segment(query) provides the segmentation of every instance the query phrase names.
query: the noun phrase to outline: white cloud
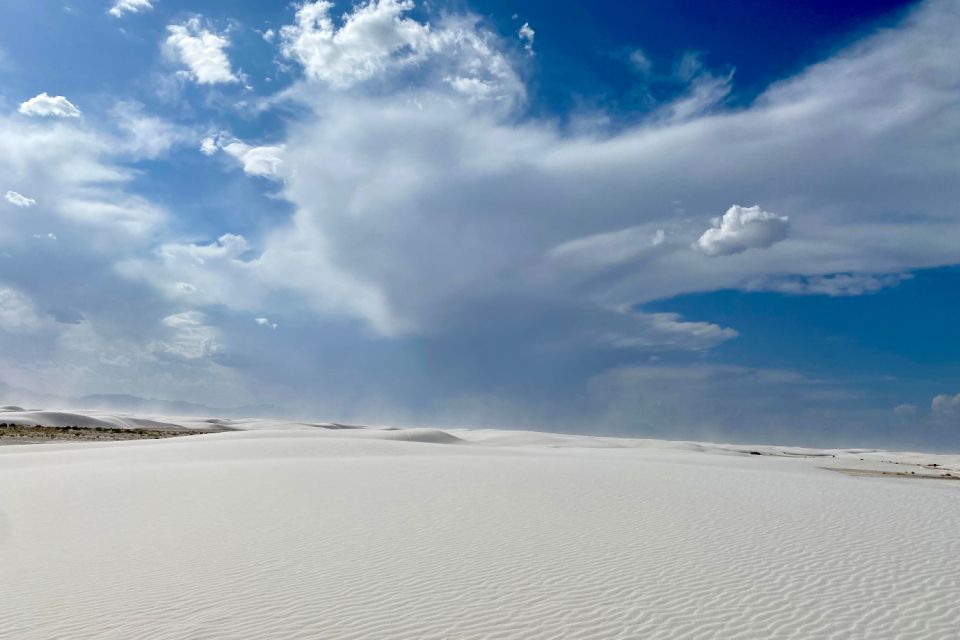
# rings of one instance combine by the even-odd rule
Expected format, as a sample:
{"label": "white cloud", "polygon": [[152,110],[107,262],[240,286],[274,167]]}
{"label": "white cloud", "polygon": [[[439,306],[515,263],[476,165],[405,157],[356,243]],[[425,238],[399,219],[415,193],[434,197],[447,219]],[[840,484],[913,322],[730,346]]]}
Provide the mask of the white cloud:
{"label": "white cloud", "polygon": [[412,0],[375,0],[357,5],[352,13],[345,15],[343,25],[338,29],[329,15],[334,3],[322,1],[302,3],[297,12],[295,24],[281,28],[282,50],[284,55],[301,63],[309,77],[327,82],[334,86],[343,87],[365,80],[381,72],[388,66],[402,66],[422,60],[432,46],[429,26],[401,16],[413,8]]}
{"label": "white cloud", "polygon": [[216,242],[206,245],[163,245],[159,251],[162,256],[189,256],[191,260],[201,265],[205,264],[207,260],[224,258],[229,259],[238,259],[250,248],[244,237],[236,234],[224,234],[218,238]]}
{"label": "white cloud", "polygon": [[275,39],[277,34],[275,30],[271,28],[268,28],[261,34],[263,39],[268,43],[272,43]]}
{"label": "white cloud", "polygon": [[[111,125],[120,131],[99,130],[88,124],[80,126],[60,121],[26,121],[16,118],[0,118],[0,175],[17,176],[23,192],[44,195],[33,208],[35,214],[18,222],[26,237],[41,230],[36,227],[41,224],[49,228],[50,216],[57,218],[58,233],[66,230],[62,223],[84,226],[84,233],[105,234],[115,242],[128,239],[127,233],[142,237],[162,224],[167,216],[163,209],[143,198],[128,194],[126,188],[134,173],[123,165],[124,161],[156,156],[166,144],[137,137],[125,129],[125,121],[115,110]],[[101,244],[89,237],[91,252]]]}
{"label": "white cloud", "polygon": [[493,83],[478,78],[457,76],[459,77],[449,77],[445,79],[448,84],[458,92],[475,100],[482,100],[496,94],[497,90],[497,86]]}
{"label": "white cloud", "polygon": [[683,80],[687,83],[686,92],[677,99],[667,104],[656,112],[657,118],[679,124],[707,114],[719,107],[731,92],[732,88],[733,72],[719,76],[703,71],[698,71],[692,78]]}
{"label": "white cloud", "polygon": [[33,234],[33,237],[36,239],[56,241],[58,239],[56,235],[51,232],[43,234]]}
{"label": "white cloud", "polygon": [[787,217],[761,210],[759,206],[747,207],[732,205],[722,217],[713,219],[713,227],[705,231],[696,242],[695,247],[707,256],[726,256],[744,252],[749,249],[756,248],[760,249],[767,248],[786,238],[789,232],[789,221]]}
{"label": "white cloud", "polygon": [[268,327],[275,330],[279,327],[278,323],[269,321],[269,318],[263,317],[259,317],[255,318],[256,325],[257,324],[260,326]]}
{"label": "white cloud", "polygon": [[[145,167],[130,165],[145,157],[157,157],[182,140],[179,127],[172,136],[147,111],[127,107],[110,110],[105,118],[90,117],[81,122],[0,115],[0,174],[16,182],[9,185],[38,200],[28,215],[7,215],[0,227],[1,267],[4,292],[0,317],[0,381],[56,392],[78,389],[81,394],[122,391],[143,395],[165,394],[175,398],[220,394],[220,401],[230,403],[244,387],[238,375],[220,365],[222,353],[211,359],[188,360],[169,354],[183,346],[174,329],[151,319],[183,310],[178,305],[195,300],[184,293],[167,298],[150,289],[137,286],[116,271],[116,263],[150,254],[155,243],[171,235],[168,212],[150,200],[132,193],[139,185],[131,183]],[[192,392],[201,374],[215,391]],[[56,249],[57,259],[37,261],[36,253]],[[169,343],[169,349],[151,350],[153,344]],[[201,303],[206,294],[199,292],[195,296]],[[197,132],[184,139],[196,142]],[[36,263],[30,270],[16,267]],[[136,367],[121,367],[123,363],[136,363]]]}
{"label": "white cloud", "polygon": [[[508,370],[503,387],[531,388],[549,366],[563,373],[561,406],[593,373],[581,364],[639,359],[639,353],[595,353],[598,344],[644,352],[703,351],[737,336],[734,328],[673,314],[614,313],[610,309],[690,292],[756,286],[821,295],[855,295],[891,285],[898,274],[915,268],[960,263],[960,187],[955,179],[960,71],[952,61],[960,31],[954,4],[930,2],[908,19],[771,88],[734,111],[719,108],[732,80],[687,65],[691,92],[646,120],[629,123],[602,112],[588,131],[489,105],[502,95],[521,101],[525,91],[506,51],[518,54],[514,32],[499,38],[472,16],[448,15],[430,26],[375,1],[329,19],[330,43],[288,52],[308,76],[276,100],[293,100],[286,132],[266,145],[211,135],[201,147],[224,154],[251,173],[285,178],[267,190],[286,201],[290,216],[270,216],[210,243],[187,236],[162,208],[130,193],[143,166],[132,159],[162,155],[184,138],[142,112],[101,131],[93,116],[80,123],[0,116],[0,172],[12,186],[41,200],[30,215],[9,215],[0,229],[11,285],[36,297],[29,307],[8,303],[18,321],[33,316],[62,334],[55,357],[23,346],[47,332],[13,336],[0,345],[0,363],[48,364],[50,379],[145,389],[168,395],[210,392],[197,373],[226,360],[226,329],[217,329],[213,310],[245,319],[250,348],[243,353],[258,365],[238,368],[251,382],[310,380],[317,363],[264,316],[270,309],[313,310],[314,324],[298,319],[298,341],[311,330],[323,357],[349,369],[351,383],[380,389],[355,392],[341,404],[368,407],[390,377],[404,380],[385,405],[415,404],[426,396],[469,386],[438,373],[468,360],[485,386]],[[643,420],[654,427],[782,420],[821,424],[817,404],[804,415],[810,381],[728,367],[649,367],[623,372],[610,415],[595,415],[598,425]],[[789,241],[715,260],[689,247],[703,235],[703,216],[733,202],[761,202],[769,211],[791,212]],[[429,385],[396,364],[412,343],[430,349],[441,343]],[[16,269],[40,244],[29,240],[50,228],[59,233],[61,258],[34,270]],[[85,320],[62,329],[37,308]],[[250,216],[231,213],[205,222],[244,225]],[[390,46],[408,28],[416,46]],[[132,361],[138,364],[121,375],[101,373]],[[415,342],[387,342],[406,333],[418,334]],[[117,270],[153,286],[117,279]],[[195,146],[203,135],[198,129],[186,139]],[[884,418],[896,418],[881,400]],[[370,25],[384,26],[384,40]]]}
{"label": "white cloud", "polygon": [[683,320],[678,313],[646,313],[630,312],[630,316],[634,324],[630,331],[625,333],[608,333],[601,338],[601,343],[620,348],[662,351],[700,351],[710,349],[723,342],[735,338],[739,335],[736,330],[708,322]]}
{"label": "white cloud", "polygon": [[244,310],[257,308],[266,293],[255,269],[255,264],[243,259],[250,247],[243,235],[225,234],[210,244],[174,243],[163,244],[155,252],[162,265],[160,269],[146,269],[142,259],[130,259],[118,265],[118,270],[129,277],[145,278],[171,300],[181,300],[188,295],[192,305],[206,305],[223,304]]}
{"label": "white cloud", "polygon": [[279,178],[283,162],[284,145],[260,146],[251,146],[238,140],[225,143],[222,147],[223,151],[240,162],[246,174],[275,179]]}
{"label": "white cloud", "polygon": [[81,111],[64,96],[51,96],[44,92],[20,104],[18,111],[22,114],[28,116],[73,118],[81,116]]}
{"label": "white cloud", "polygon": [[664,243],[666,235],[663,229],[655,229],[650,225],[641,225],[592,235],[567,241],[549,250],[549,256],[553,261],[585,268],[597,268],[611,266],[638,259],[647,254]]}
{"label": "white cloud", "polygon": [[711,347],[721,342],[734,338],[739,335],[737,331],[731,328],[720,326],[712,323],[700,321],[683,321],[679,314],[671,313],[649,313],[651,325],[657,332],[666,336],[676,337],[682,340],[694,340],[698,350]]}
{"label": "white cloud", "polygon": [[36,200],[25,196],[15,191],[9,190],[4,195],[5,200],[14,206],[27,208],[36,205]]}
{"label": "white cloud", "polygon": [[7,286],[0,285],[0,331],[15,333],[30,333],[38,331],[49,324],[49,320],[38,311],[30,297],[18,290]]}
{"label": "white cloud", "polygon": [[[251,320],[282,302],[316,313],[315,324],[336,335],[334,349],[383,349],[383,337],[417,333],[418,345],[441,339],[447,350],[438,367],[476,355],[476,335],[495,336],[498,345],[480,359],[513,371],[509,353],[576,351],[569,360],[580,364],[598,341],[651,352],[707,349],[735,336],[735,328],[674,316],[633,317],[608,310],[686,293],[755,285],[821,295],[849,295],[887,284],[886,274],[960,262],[960,186],[955,179],[960,69],[950,62],[960,27],[953,4],[933,2],[907,19],[762,92],[755,101],[728,110],[719,106],[731,80],[723,76],[646,120],[625,123],[612,115],[589,130],[567,128],[529,113],[520,117],[487,104],[516,75],[503,52],[518,50],[513,32],[499,39],[470,17],[446,16],[438,23],[409,25],[417,46],[390,48],[409,13],[384,20],[385,40],[378,40],[350,21],[369,14],[385,17],[382,2],[351,9],[343,20],[324,9],[327,26],[296,23],[284,35],[285,52],[306,74],[277,100],[292,101],[288,129],[268,146],[283,147],[282,164],[267,161],[261,171],[282,173],[284,181],[267,189],[289,205],[289,217],[266,217],[256,232],[207,244],[166,231],[154,256],[124,256],[122,272],[153,284],[162,304],[219,305]],[[704,232],[703,216],[733,202],[760,202],[769,212],[791,213],[789,240],[720,260],[689,249]],[[689,423],[713,416],[706,405],[718,400],[732,422],[762,404],[761,416],[784,416],[783,393],[764,394],[751,375],[716,370],[702,397],[697,389],[667,398],[697,403]],[[675,392],[689,379],[658,370],[643,379],[649,389],[662,374]],[[241,163],[257,141],[238,142],[232,157]],[[741,245],[755,245],[743,223],[730,234]],[[573,365],[565,382],[571,390],[588,375]],[[59,193],[17,181],[28,194]],[[503,61],[502,74],[488,73],[491,59]],[[636,354],[603,352],[610,358],[636,358]],[[896,420],[889,407],[881,403],[885,420]],[[299,38],[325,33],[321,43]],[[454,33],[469,34],[458,49]],[[368,48],[368,35],[386,49]],[[284,349],[282,331],[271,348]]]}
{"label": "white cloud", "polygon": [[219,149],[216,138],[215,136],[208,136],[202,139],[199,149],[204,155],[209,156],[215,155]]}
{"label": "white cloud", "polygon": [[184,293],[175,287],[171,288],[170,282],[190,282],[195,288],[193,292],[195,304],[221,305],[244,310],[257,309],[271,292],[290,291],[296,292],[321,314],[354,317],[366,321],[381,335],[395,335],[408,329],[403,322],[391,313],[382,294],[374,287],[331,263],[320,239],[314,234],[304,235],[296,231],[285,231],[271,238],[271,246],[258,256],[248,256],[250,246],[244,237],[227,233],[211,244],[164,244],[157,250],[160,266],[140,259],[126,261],[119,266],[120,271],[130,277],[146,279],[171,298],[179,298]]}
{"label": "white cloud", "polygon": [[[893,273],[960,262],[960,246],[950,240],[960,234],[960,185],[952,177],[956,136],[928,136],[931,125],[950,133],[960,127],[956,89],[960,70],[946,62],[956,46],[960,22],[953,4],[933,1],[911,15],[903,26],[882,31],[832,58],[774,86],[740,109],[666,121],[657,118],[597,135],[573,133],[535,118],[520,119],[482,104],[450,84],[463,59],[456,49],[428,48],[430,59],[406,77],[405,54],[373,56],[371,65],[349,66],[345,52],[365,41],[350,20],[379,16],[393,43],[395,32],[426,33],[426,25],[403,25],[397,4],[365,4],[335,28],[324,4],[303,6],[328,22],[299,21],[285,32],[285,46],[305,63],[308,77],[286,95],[309,113],[291,125],[282,145],[283,196],[292,204],[293,216],[257,241],[259,258],[217,269],[217,278],[260,283],[237,301],[227,298],[224,304],[246,308],[272,288],[297,292],[320,313],[363,317],[392,336],[403,331],[455,331],[458,322],[520,322],[513,314],[549,314],[552,322],[574,322],[587,309],[636,304],[681,294],[784,280],[778,285],[824,295],[851,294],[886,282],[832,274]],[[735,207],[705,233],[698,218],[676,208],[677,199],[689,213],[714,210],[732,198],[762,202],[767,209]],[[351,84],[367,69],[385,82],[374,85],[353,84],[350,91],[330,91],[326,73]],[[170,263],[176,274],[150,277],[163,288],[175,280],[198,281]],[[462,17],[474,26],[473,39],[496,49],[497,39]],[[314,52],[300,37],[312,30],[325,34]],[[446,22],[429,30],[432,39],[453,28]],[[390,84],[387,71],[404,76],[402,83]],[[791,220],[770,212],[803,211]],[[352,281],[358,294],[333,284]],[[842,158],[823,149],[843,147]],[[349,47],[334,37],[352,35]],[[897,157],[910,158],[910,172]]]}
{"label": "white cloud", "polygon": [[479,19],[472,16],[449,15],[438,25],[422,23],[403,15],[414,7],[412,0],[372,0],[355,6],[353,12],[345,14],[338,28],[330,14],[334,3],[324,1],[306,2],[299,7],[294,24],[285,26],[280,30],[282,55],[302,64],[308,79],[322,82],[334,88],[345,89],[366,81],[409,70],[433,77],[474,99],[495,100],[511,105],[524,97],[524,88],[505,55],[499,51],[495,36],[479,26]]}
{"label": "white cloud", "polygon": [[932,413],[936,416],[945,417],[960,414],[960,394],[953,395],[941,394],[936,396],[932,399],[931,406]]}
{"label": "white cloud", "polygon": [[240,162],[245,173],[273,179],[280,179],[285,145],[252,146],[232,136],[227,132],[222,132],[214,136],[208,136],[202,140],[200,150],[204,155],[211,156],[222,150],[229,156]]}
{"label": "white cloud", "polygon": [[115,0],[108,13],[116,18],[120,18],[126,13],[137,13],[152,10],[152,0]]}
{"label": "white cloud", "polygon": [[166,212],[153,203],[139,196],[112,193],[100,190],[90,189],[77,198],[64,197],[57,204],[58,213],[64,218],[89,226],[121,231],[130,236],[145,236],[160,226],[167,218]]}
{"label": "white cloud", "polygon": [[191,78],[199,84],[212,84],[236,82],[240,79],[232,71],[230,62],[225,52],[226,48],[230,46],[230,42],[225,34],[220,34],[205,28],[198,17],[194,17],[181,24],[172,24],[167,27],[169,34],[165,42],[165,48],[167,55],[187,66]]}
{"label": "white cloud", "polygon": [[520,28],[518,32],[518,36],[523,43],[524,49],[532,55],[535,36],[535,32],[526,21]]}
{"label": "white cloud", "polygon": [[156,342],[151,345],[151,350],[158,354],[166,355],[185,360],[195,360],[215,356],[223,352],[219,330],[207,325],[205,315],[197,311],[187,311],[164,317],[161,324],[168,329],[168,334],[165,340]]}
{"label": "white cloud", "polygon": [[883,289],[896,286],[904,281],[912,279],[911,274],[863,274],[849,273],[820,276],[773,276],[745,283],[743,288],[750,290],[774,291],[796,295],[826,295],[832,297],[856,296],[875,293]]}

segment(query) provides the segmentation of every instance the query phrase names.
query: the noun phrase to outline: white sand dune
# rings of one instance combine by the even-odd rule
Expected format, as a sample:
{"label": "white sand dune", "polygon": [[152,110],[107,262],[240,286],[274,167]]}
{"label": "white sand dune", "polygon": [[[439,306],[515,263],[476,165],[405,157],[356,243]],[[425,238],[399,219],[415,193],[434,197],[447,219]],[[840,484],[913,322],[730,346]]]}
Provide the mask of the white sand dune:
{"label": "white sand dune", "polygon": [[[339,429],[332,425],[231,421],[236,431],[163,440],[0,447],[0,637],[18,639],[382,638],[386,639],[561,638],[931,638],[956,639],[960,626],[960,481],[894,477],[853,477],[820,467],[908,471],[940,477],[960,467],[960,456],[758,448],[499,431]],[[204,420],[149,419],[196,429]]]}
{"label": "white sand dune", "polygon": [[76,411],[42,410],[24,410],[19,407],[2,407],[0,411],[0,424],[14,424],[28,426],[36,425],[61,427],[72,426],[91,428],[95,427],[128,429],[149,428],[169,429],[173,430],[190,428],[168,420],[161,420],[114,413],[95,411],[80,412]]}
{"label": "white sand dune", "polygon": [[180,429],[210,431],[243,430],[287,430],[293,428],[309,428],[342,429],[355,427],[333,423],[311,423],[253,418],[247,419],[213,418],[202,416],[145,416],[98,410],[75,410],[71,409],[51,410],[25,409],[21,407],[8,405],[0,408],[0,423],[32,426],[36,425],[62,427],[73,426],[130,429],[151,428],[175,430]]}

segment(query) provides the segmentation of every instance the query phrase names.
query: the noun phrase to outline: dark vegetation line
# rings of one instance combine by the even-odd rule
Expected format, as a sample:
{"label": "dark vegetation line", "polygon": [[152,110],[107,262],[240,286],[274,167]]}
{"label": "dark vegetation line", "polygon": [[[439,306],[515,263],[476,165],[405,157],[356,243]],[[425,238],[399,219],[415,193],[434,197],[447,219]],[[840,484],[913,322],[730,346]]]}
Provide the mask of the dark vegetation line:
{"label": "dark vegetation line", "polygon": [[27,425],[0,423],[0,440],[32,441],[39,440],[114,440],[155,439],[193,435],[211,432],[204,430],[190,430],[139,428],[128,429],[112,427],[100,427]]}

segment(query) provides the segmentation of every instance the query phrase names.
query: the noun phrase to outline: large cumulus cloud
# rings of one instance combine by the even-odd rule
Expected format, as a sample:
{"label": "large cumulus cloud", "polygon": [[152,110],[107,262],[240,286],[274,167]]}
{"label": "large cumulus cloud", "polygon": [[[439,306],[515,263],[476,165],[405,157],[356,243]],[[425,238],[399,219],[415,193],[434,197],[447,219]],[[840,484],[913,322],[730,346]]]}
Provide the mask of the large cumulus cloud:
{"label": "large cumulus cloud", "polygon": [[[282,193],[296,208],[290,223],[251,243],[258,257],[248,267],[222,271],[221,278],[247,278],[250,270],[266,286],[293,289],[321,312],[357,317],[384,334],[424,333],[484,315],[491,321],[534,307],[611,309],[683,293],[729,287],[755,288],[769,276],[891,273],[960,261],[960,248],[950,240],[960,229],[955,150],[960,139],[960,71],[950,60],[957,43],[958,9],[954,3],[932,1],[910,15],[899,28],[880,32],[764,92],[749,108],[663,121],[659,119],[604,134],[576,135],[550,122],[524,118],[460,95],[434,71],[460,60],[460,53],[423,43],[444,34],[401,15],[410,4],[384,1],[361,6],[338,27],[326,16],[325,3],[303,6],[298,22],[286,31],[287,53],[304,63],[306,79],[287,94],[291,100],[305,99],[310,112],[269,148],[283,148]],[[407,56],[417,56],[419,75],[391,85],[396,64],[407,69]],[[732,207],[705,234],[703,228],[730,201],[760,201],[765,209]],[[500,67],[504,54],[488,49],[472,68]],[[480,23],[473,23],[470,40],[493,42]],[[337,65],[319,73],[315,57],[336,59]],[[579,247],[577,260],[557,260],[572,247]],[[374,19],[384,29],[359,28]],[[329,284],[348,279],[348,290]]]}
{"label": "large cumulus cloud", "polygon": [[[853,296],[897,283],[910,269],[960,263],[960,188],[956,150],[960,144],[960,68],[953,62],[960,32],[960,9],[955,2],[927,1],[892,28],[868,36],[825,60],[768,88],[749,105],[729,110],[720,103],[732,88],[732,76],[702,71],[690,80],[689,91],[641,121],[624,124],[617,114],[607,114],[615,126],[585,130],[526,112],[525,54],[512,33],[504,40],[476,15],[450,13],[428,24],[414,16],[408,1],[374,0],[337,19],[326,2],[306,2],[280,34],[280,57],[302,75],[294,85],[262,102],[261,109],[281,108],[288,119],[283,133],[258,140],[216,134],[203,143],[204,152],[235,163],[289,207],[289,214],[244,233],[226,227],[205,238],[181,232],[167,211],[127,188],[133,171],[110,156],[116,142],[64,118],[38,127],[10,121],[13,143],[0,135],[0,162],[17,181],[0,187],[36,196],[38,204],[17,227],[32,234],[52,231],[38,226],[57,220],[60,240],[83,228],[92,245],[119,238],[103,271],[136,292],[150,309],[138,332],[101,349],[114,362],[121,344],[153,367],[209,362],[262,384],[289,385],[293,393],[323,389],[316,406],[345,409],[349,403],[381,416],[449,416],[456,411],[429,406],[428,395],[465,408],[495,396],[504,416],[536,415],[533,409],[583,394],[586,383],[627,362],[678,353],[697,358],[738,336],[736,329],[697,319],[636,311],[643,303],[685,293],[732,287]],[[199,21],[167,34],[174,54],[207,89],[240,77],[224,56],[227,42]],[[646,397],[629,391],[651,381],[637,373],[616,378],[617,397]],[[62,344],[106,344],[85,326],[66,330]],[[126,153],[161,153],[163,146],[128,143]],[[258,332],[254,318],[277,319],[278,331]],[[758,203],[763,209],[724,214],[731,203]],[[191,66],[190,53],[210,53],[213,66]],[[20,280],[7,285],[18,291],[40,290]],[[245,343],[245,354],[230,353],[230,343]],[[39,299],[38,314],[56,306]],[[55,130],[58,147],[44,145]]]}
{"label": "large cumulus cloud", "polygon": [[789,218],[765,211],[758,206],[748,207],[732,205],[723,216],[712,219],[713,226],[705,231],[693,246],[707,256],[720,256],[737,254],[752,248],[762,249],[767,248],[787,237],[789,230]]}

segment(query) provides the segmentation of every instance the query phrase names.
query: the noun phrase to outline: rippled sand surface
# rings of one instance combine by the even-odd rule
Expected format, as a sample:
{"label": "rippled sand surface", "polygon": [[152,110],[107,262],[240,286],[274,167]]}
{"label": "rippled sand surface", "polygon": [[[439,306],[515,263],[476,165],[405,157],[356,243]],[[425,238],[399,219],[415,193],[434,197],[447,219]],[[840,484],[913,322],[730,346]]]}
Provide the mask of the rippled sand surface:
{"label": "rippled sand surface", "polygon": [[[0,453],[0,637],[16,639],[204,639],[373,638],[396,639],[879,638],[955,639],[960,628],[960,483],[937,481],[958,459],[906,454],[737,448],[688,443],[664,443],[511,432],[308,428],[269,428],[172,439],[5,447]],[[835,473],[823,466],[879,468],[886,464],[931,475],[923,480]]]}

